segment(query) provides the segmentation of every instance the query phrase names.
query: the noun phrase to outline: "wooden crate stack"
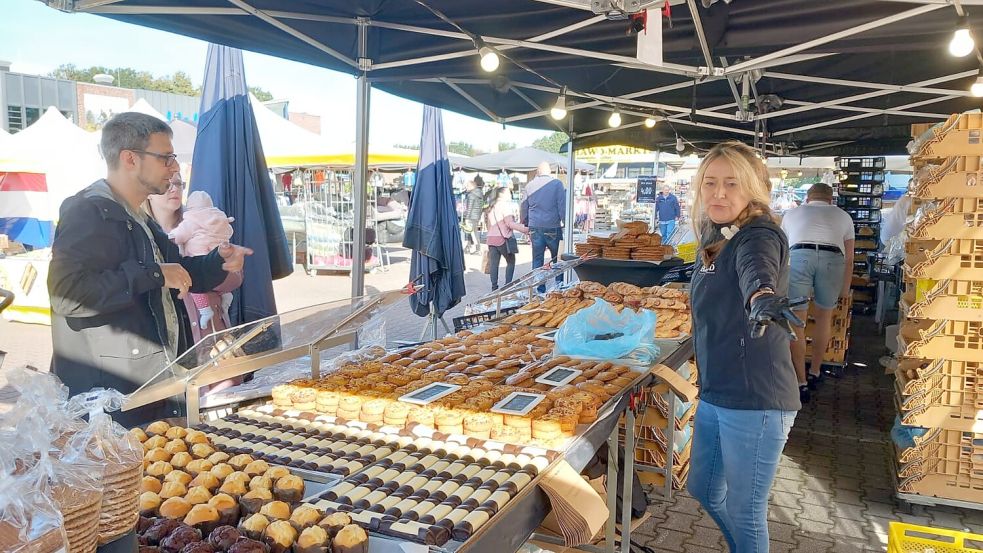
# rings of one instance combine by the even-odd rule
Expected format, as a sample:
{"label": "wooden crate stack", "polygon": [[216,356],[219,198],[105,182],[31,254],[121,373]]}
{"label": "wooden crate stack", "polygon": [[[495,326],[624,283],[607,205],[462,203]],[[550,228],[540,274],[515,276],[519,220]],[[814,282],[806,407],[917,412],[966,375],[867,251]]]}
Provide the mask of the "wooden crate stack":
{"label": "wooden crate stack", "polygon": [[[846,356],[850,341],[850,330],[852,318],[853,297],[839,298],[832,319],[830,341],[821,365],[830,365],[842,367],[846,364]],[[813,359],[813,348],[811,340],[807,337],[812,334],[812,328],[815,323],[814,314],[814,304],[810,304],[806,329],[807,340],[806,353],[806,360],[811,363]]]}
{"label": "wooden crate stack", "polygon": [[[645,469],[649,468],[664,469],[666,465],[666,453],[668,441],[668,425],[671,393],[667,384],[658,384],[644,391],[642,406],[636,418],[635,429],[636,445],[634,455],[640,481],[644,484],[661,488],[665,486],[665,475]],[[693,421],[696,411],[698,399],[688,404],[677,398],[675,403],[676,409],[671,418],[675,427],[672,486],[674,490],[681,490],[685,485],[690,466],[689,462],[692,445]],[[697,373],[695,361],[690,361],[681,373],[693,384],[697,384]],[[623,445],[625,422],[623,417],[619,423]]]}
{"label": "wooden crate stack", "polygon": [[916,149],[911,158],[916,175],[909,189],[916,218],[907,226],[908,238],[904,267],[904,291],[900,301],[899,344],[895,391],[901,422],[929,430],[915,440],[915,446],[898,450],[898,492],[980,504],[983,509],[983,396],[983,174],[981,170],[983,114],[956,114],[944,123],[928,130],[913,127]]}

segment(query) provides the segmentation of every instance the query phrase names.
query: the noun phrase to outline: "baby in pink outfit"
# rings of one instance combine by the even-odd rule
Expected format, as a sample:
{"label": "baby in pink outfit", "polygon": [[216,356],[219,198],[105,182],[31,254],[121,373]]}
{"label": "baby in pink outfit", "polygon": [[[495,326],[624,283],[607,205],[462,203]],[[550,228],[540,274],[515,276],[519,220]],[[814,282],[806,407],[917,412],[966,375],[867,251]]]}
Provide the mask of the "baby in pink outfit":
{"label": "baby in pink outfit", "polygon": [[[233,234],[233,230],[230,224],[234,219],[215,207],[208,193],[201,191],[194,191],[189,196],[184,210],[182,222],[168,234],[169,238],[175,242],[183,256],[193,256],[206,255],[219,246],[228,242]],[[202,331],[207,330],[215,314],[209,305],[206,294],[190,294],[200,314],[199,324]],[[222,297],[222,307],[227,317],[233,297],[232,293],[224,293]]]}

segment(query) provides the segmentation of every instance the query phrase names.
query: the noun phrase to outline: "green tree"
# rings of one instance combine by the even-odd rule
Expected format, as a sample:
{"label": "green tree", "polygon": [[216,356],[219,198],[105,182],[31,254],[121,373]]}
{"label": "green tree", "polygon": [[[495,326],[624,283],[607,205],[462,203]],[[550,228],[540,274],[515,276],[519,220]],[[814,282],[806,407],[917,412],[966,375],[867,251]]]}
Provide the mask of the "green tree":
{"label": "green tree", "polygon": [[[62,64],[48,75],[52,77],[89,83],[95,83],[94,76],[100,74],[107,74],[113,76],[115,86],[126,88],[133,88],[165,92],[189,96],[199,96],[201,92],[201,86],[195,86],[188,74],[182,71],[177,71],[172,75],[166,75],[158,77],[148,72],[125,67],[113,68],[102,66],[94,66],[86,68],[80,68],[72,64]],[[274,98],[273,94],[259,87],[250,87],[249,90],[261,101],[268,101]]]}
{"label": "green tree", "polygon": [[[273,94],[259,87],[249,87],[250,92],[259,100],[263,102],[270,101],[274,99]],[[199,95],[201,90],[199,86]]]}
{"label": "green tree", "polygon": [[448,152],[466,156],[472,156],[476,155],[476,151],[473,145],[462,141],[453,141],[448,144]]}
{"label": "green tree", "polygon": [[532,147],[549,152],[555,153],[559,153],[563,145],[569,141],[569,138],[567,134],[557,131],[547,136],[537,139],[532,143]]}
{"label": "green tree", "polygon": [[505,151],[512,150],[516,149],[516,144],[511,142],[498,142],[498,151],[500,152]]}

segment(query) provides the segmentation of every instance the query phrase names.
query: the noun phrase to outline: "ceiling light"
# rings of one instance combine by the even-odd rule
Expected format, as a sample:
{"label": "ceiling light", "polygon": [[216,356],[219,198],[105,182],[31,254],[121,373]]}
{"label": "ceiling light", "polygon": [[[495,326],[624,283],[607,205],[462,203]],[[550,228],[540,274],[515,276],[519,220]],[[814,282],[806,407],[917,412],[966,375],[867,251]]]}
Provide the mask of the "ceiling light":
{"label": "ceiling light", "polygon": [[647,117],[644,121],[644,125],[648,128],[653,128],[656,124],[656,120],[652,117]]}
{"label": "ceiling light", "polygon": [[968,18],[963,15],[960,19],[960,25],[956,30],[949,44],[949,50],[950,54],[956,57],[964,57],[970,54],[975,49],[975,43],[970,31]]}
{"label": "ceiling light", "polygon": [[803,172],[802,171],[798,171],[796,176],[801,178],[803,176]]}
{"label": "ceiling light", "polygon": [[971,94],[976,97],[983,97],[983,75],[980,75],[971,86],[970,89]]}
{"label": "ceiling light", "polygon": [[676,148],[677,152],[683,152],[685,149],[685,145],[683,140],[681,137],[677,136],[676,143]]}
{"label": "ceiling light", "polygon": [[479,49],[480,63],[483,70],[487,72],[493,72],[498,69],[500,62],[498,54],[491,48],[487,46],[483,46]]}
{"label": "ceiling light", "polygon": [[565,118],[567,114],[565,93],[567,89],[563,88],[550,112],[551,117],[555,120],[561,120]]}
{"label": "ceiling light", "polygon": [[622,120],[620,111],[616,108],[609,118],[608,123],[609,127],[613,128],[617,128],[622,124]]}

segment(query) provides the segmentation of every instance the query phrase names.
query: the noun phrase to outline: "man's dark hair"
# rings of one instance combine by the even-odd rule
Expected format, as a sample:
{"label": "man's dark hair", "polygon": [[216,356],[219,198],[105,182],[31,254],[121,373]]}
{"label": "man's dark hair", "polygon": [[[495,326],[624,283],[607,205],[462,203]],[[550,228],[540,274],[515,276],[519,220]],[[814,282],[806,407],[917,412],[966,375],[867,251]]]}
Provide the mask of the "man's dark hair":
{"label": "man's dark hair", "polygon": [[169,137],[173,137],[173,131],[165,122],[155,117],[141,113],[125,112],[114,116],[103,126],[100,146],[102,154],[110,169],[116,169],[119,164],[119,155],[122,150],[145,150],[148,146],[151,134],[164,133]]}
{"label": "man's dark hair", "polygon": [[824,183],[819,182],[812,185],[807,192],[807,200],[813,200],[811,199],[831,201],[834,195],[832,187]]}

